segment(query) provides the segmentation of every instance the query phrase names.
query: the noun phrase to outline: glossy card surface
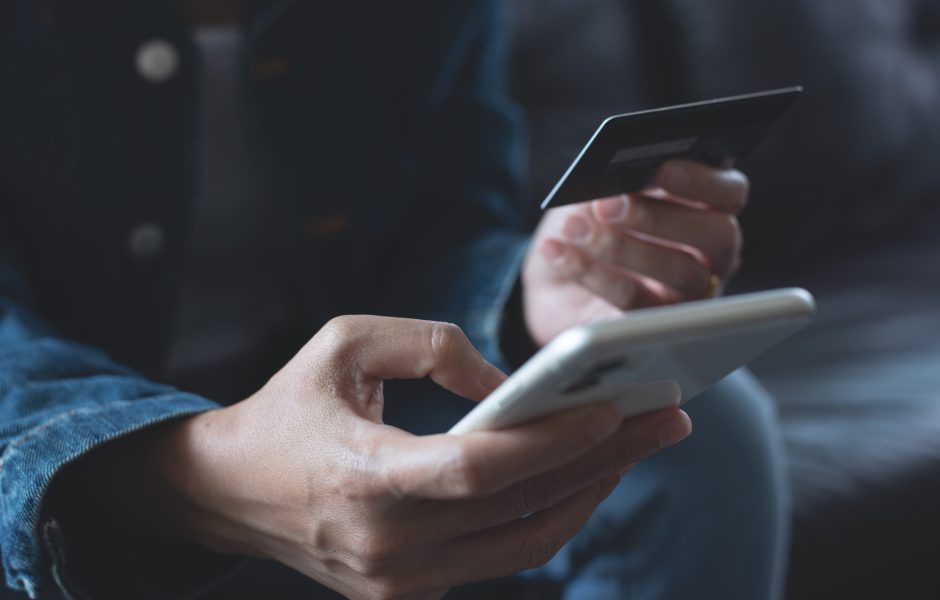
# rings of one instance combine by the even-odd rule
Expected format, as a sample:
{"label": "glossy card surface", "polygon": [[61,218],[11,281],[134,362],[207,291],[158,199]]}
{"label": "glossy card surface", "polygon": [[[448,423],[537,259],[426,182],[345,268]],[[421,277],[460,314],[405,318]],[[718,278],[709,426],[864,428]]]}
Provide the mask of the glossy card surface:
{"label": "glossy card surface", "polygon": [[735,165],[752,149],[800,94],[801,88],[793,87],[784,89],[614,116],[604,121],[541,205],[542,209],[638,191],[649,185],[661,163],[671,159],[687,159],[717,167]]}

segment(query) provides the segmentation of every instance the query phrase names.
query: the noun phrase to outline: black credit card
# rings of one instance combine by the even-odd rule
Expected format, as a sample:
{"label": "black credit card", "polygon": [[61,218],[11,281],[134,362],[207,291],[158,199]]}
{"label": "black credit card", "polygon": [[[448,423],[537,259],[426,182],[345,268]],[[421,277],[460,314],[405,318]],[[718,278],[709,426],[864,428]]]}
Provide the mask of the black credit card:
{"label": "black credit card", "polygon": [[800,94],[802,87],[782,89],[645,111],[610,117],[604,121],[541,205],[542,209],[638,191],[648,186],[662,162],[673,159],[691,160],[717,167],[734,165],[751,150]]}

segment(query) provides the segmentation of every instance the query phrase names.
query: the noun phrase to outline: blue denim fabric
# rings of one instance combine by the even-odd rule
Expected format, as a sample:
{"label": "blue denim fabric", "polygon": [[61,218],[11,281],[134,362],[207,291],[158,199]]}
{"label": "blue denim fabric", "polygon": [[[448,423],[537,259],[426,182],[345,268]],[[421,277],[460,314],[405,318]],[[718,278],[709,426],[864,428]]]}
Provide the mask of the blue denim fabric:
{"label": "blue denim fabric", "polygon": [[627,598],[638,600],[693,598],[704,600],[782,598],[789,541],[790,495],[781,435],[774,400],[747,371],[738,371],[711,388],[686,406],[696,430],[689,439],[639,464],[592,516],[591,520],[548,565],[525,575],[535,580],[554,583],[562,600],[590,598]]}
{"label": "blue denim fabric", "polygon": [[7,301],[1,301],[0,308],[0,439],[4,448],[0,458],[0,538],[4,568],[8,584],[35,597],[51,584],[50,575],[61,572],[62,564],[54,564],[60,549],[52,547],[55,539],[39,534],[56,527],[51,517],[42,513],[43,493],[58,470],[98,445],[149,425],[216,407],[212,402],[147,380],[128,368],[117,365],[100,351],[55,337],[29,313]]}
{"label": "blue denim fabric", "polygon": [[[0,153],[0,547],[7,584],[34,597],[69,578],[55,562],[54,522],[43,510],[43,495],[59,468],[106,442],[161,421],[217,407],[217,403],[156,383],[170,328],[177,275],[198,178],[200,63],[175,1],[151,0],[133,3],[13,0],[0,9]],[[336,314],[364,312],[446,320],[462,325],[473,342],[498,363],[497,333],[503,303],[515,279],[528,235],[521,228],[518,181],[525,157],[515,109],[506,97],[505,24],[498,1],[373,3],[367,20],[353,3],[316,3],[275,0],[255,3],[246,31],[244,105],[276,198],[271,206],[288,216],[296,277],[309,334]],[[178,51],[179,67],[167,82],[150,82],[135,69],[135,51],[153,38],[164,40]],[[144,222],[158,225],[164,242],[157,256],[141,257],[128,252],[128,233]],[[324,232],[318,222],[342,222],[341,228]],[[271,62],[287,66],[271,75]]]}

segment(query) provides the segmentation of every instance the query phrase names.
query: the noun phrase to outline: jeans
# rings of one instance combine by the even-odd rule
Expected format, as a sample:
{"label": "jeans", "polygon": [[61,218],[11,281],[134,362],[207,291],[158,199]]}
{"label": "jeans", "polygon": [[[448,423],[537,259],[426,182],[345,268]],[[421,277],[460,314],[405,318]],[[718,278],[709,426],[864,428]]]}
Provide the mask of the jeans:
{"label": "jeans", "polygon": [[634,600],[686,598],[736,600],[782,598],[789,530],[789,494],[780,434],[772,400],[749,373],[740,370],[689,403],[686,409],[692,419],[695,431],[689,439],[639,464],[601,506],[581,532],[547,565],[524,576],[558,583],[563,600],[591,598],[627,598]]}

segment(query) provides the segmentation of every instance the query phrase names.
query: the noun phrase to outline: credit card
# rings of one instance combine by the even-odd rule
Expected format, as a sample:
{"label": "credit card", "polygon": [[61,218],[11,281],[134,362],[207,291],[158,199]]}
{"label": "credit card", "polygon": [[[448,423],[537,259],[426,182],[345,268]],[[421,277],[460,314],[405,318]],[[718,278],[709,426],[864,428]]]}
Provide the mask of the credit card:
{"label": "credit card", "polygon": [[649,186],[661,164],[670,159],[692,160],[716,167],[732,166],[745,157],[802,92],[801,86],[613,116],[604,121],[541,205],[543,209],[638,191]]}

